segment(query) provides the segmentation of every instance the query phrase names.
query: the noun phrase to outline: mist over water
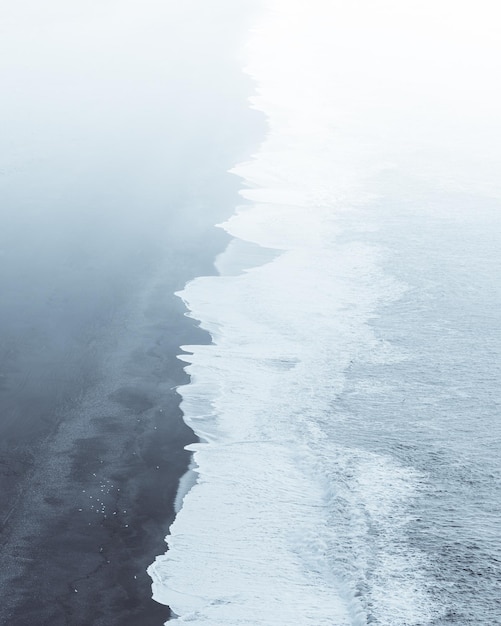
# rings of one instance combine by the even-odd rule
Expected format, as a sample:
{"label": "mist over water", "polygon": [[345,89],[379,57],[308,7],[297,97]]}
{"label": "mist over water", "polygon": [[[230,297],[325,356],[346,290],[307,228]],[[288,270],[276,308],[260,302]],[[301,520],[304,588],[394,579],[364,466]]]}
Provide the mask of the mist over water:
{"label": "mist over water", "polygon": [[197,482],[188,492],[166,539],[169,550],[150,567],[155,598],[171,606],[181,623],[337,626],[489,626],[501,619],[497,588],[501,579],[498,529],[501,517],[499,405],[499,334],[498,330],[501,211],[499,124],[500,89],[496,80],[501,57],[495,3],[378,0],[352,2],[269,0],[260,25],[250,33],[246,70],[258,82],[252,105],[267,115],[268,135],[253,158],[232,168],[242,181],[244,202],[222,226],[235,239],[216,263],[221,275],[192,280],[180,294],[194,317],[211,333],[213,344],[183,346],[191,383],[180,389],[185,420],[202,439],[187,448],[193,451]]}
{"label": "mist over water", "polygon": [[[320,0],[212,1],[109,0],[84,2],[18,0],[0,8],[0,419],[1,622],[12,626],[74,624],[152,626],[177,615],[181,623],[278,626],[491,626],[501,619],[497,588],[500,580],[499,397],[500,134],[499,41],[495,1]],[[193,453],[193,471],[177,487]]]}

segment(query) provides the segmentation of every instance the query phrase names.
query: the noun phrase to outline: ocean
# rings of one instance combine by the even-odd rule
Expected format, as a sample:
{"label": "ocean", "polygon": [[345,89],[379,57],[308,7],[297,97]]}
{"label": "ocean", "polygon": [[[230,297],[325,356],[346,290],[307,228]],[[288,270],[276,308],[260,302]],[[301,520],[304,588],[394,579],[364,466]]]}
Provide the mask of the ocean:
{"label": "ocean", "polygon": [[499,587],[501,581],[500,396],[501,219],[499,86],[493,83],[501,56],[493,22],[494,4],[387,0],[344,2],[270,0],[249,37],[246,69],[257,85],[250,105],[266,115],[269,134],[251,159],[231,169],[241,182],[242,203],[221,227],[234,239],[215,263],[220,275],[195,278],[179,294],[189,312],[213,336],[211,345],[185,345],[180,356],[192,380],[180,390],[185,421],[201,440],[190,446],[194,461],[178,492],[178,513],[166,539],[169,549],[149,567],[155,600],[169,605],[181,623],[212,625],[315,626],[489,626],[501,622]]}

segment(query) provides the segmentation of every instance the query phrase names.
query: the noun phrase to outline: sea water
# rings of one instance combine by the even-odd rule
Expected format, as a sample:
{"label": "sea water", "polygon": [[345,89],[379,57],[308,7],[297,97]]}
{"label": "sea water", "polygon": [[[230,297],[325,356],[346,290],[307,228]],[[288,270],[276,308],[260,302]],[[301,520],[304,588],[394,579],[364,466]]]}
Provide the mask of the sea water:
{"label": "sea water", "polygon": [[222,227],[235,238],[217,262],[220,276],[195,279],[180,294],[191,314],[212,334],[213,345],[182,347],[191,383],[181,389],[185,419],[201,439],[192,446],[194,466],[179,494],[180,511],[167,537],[169,550],[150,567],[155,599],[170,605],[180,622],[220,625],[355,626],[486,625],[501,623],[499,530],[501,519],[500,466],[500,334],[501,186],[495,175],[501,160],[497,142],[501,131],[494,113],[501,100],[490,78],[500,55],[492,24],[493,3],[361,1],[355,3],[271,0],[261,23],[250,36],[247,70],[258,83],[252,105],[267,114],[269,134],[252,160],[233,168],[242,181],[244,203]]}

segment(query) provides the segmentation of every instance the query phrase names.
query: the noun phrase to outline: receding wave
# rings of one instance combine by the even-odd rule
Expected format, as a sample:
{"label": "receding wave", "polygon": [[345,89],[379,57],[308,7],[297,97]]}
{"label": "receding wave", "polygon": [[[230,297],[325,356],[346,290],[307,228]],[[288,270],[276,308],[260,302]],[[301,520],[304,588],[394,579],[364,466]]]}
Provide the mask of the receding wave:
{"label": "receding wave", "polygon": [[[242,181],[244,203],[223,227],[234,239],[216,262],[220,276],[194,279],[180,294],[190,312],[212,336],[212,345],[182,346],[191,383],[180,389],[185,420],[201,440],[192,446],[193,468],[179,489],[180,510],[167,538],[168,552],[149,567],[155,599],[170,606],[181,622],[219,625],[400,626],[455,623],[436,590],[439,576],[432,546],[434,505],[439,510],[432,474],[439,475],[447,456],[447,437],[454,438],[445,417],[426,414],[433,401],[423,399],[423,389],[430,389],[425,366],[438,360],[444,333],[440,328],[416,357],[412,341],[426,344],[416,324],[408,324],[409,311],[418,311],[431,328],[438,328],[444,314],[430,306],[447,292],[457,305],[464,292],[452,269],[445,279],[437,274],[439,261],[424,263],[439,247],[440,238],[429,225],[436,205],[450,221],[444,195],[462,180],[460,158],[450,162],[449,175],[436,184],[444,171],[442,142],[430,149],[435,126],[414,107],[409,114],[386,115],[408,99],[391,83],[373,80],[372,70],[380,76],[391,47],[385,39],[380,49],[363,42],[364,58],[347,33],[369,33],[379,19],[375,32],[397,37],[371,3],[363,2],[367,15],[355,29],[357,15],[344,3],[288,3],[272,0],[272,9],[253,36],[248,69],[260,87],[252,105],[267,114],[270,134],[254,158],[233,168]],[[426,163],[414,155],[416,137],[427,127]],[[354,75],[347,76],[339,50],[354,54]],[[431,432],[444,450],[429,461]],[[422,77],[411,64],[406,87]],[[436,396],[456,393],[434,381]],[[427,514],[429,523],[419,541],[417,529]],[[390,309],[391,328],[377,325]],[[401,49],[413,60],[415,40]],[[404,30],[411,23],[396,12]],[[429,174],[430,163],[437,167],[432,182]],[[361,88],[357,70],[367,79]],[[309,42],[297,51],[296,41]]]}

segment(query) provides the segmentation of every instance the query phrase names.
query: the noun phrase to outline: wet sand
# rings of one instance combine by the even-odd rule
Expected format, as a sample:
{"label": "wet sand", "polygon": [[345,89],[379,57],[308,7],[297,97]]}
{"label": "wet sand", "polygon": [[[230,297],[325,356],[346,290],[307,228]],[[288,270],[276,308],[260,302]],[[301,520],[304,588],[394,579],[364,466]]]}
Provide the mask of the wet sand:
{"label": "wet sand", "polygon": [[[2,432],[2,510],[7,512],[2,521],[1,624],[161,624],[168,616],[168,610],[150,600],[150,580],[144,569],[164,548],[163,537],[173,516],[172,504],[180,475],[185,471],[189,459],[182,447],[194,438],[183,422],[175,386],[187,381],[180,362],[175,358],[180,341],[205,341],[205,337],[183,313],[182,303],[171,294],[183,279],[160,271],[161,278],[151,281],[135,303],[113,319],[120,329],[108,328],[112,335],[96,345],[94,369],[88,380],[65,380],[65,390],[76,395],[76,401],[53,398],[57,385],[45,387],[45,415],[41,415],[33,387],[40,395],[42,383],[34,366],[29,383],[24,385],[23,409]],[[76,363],[83,352],[68,363],[75,369],[91,363]],[[31,391],[33,405],[29,406],[26,396]]]}
{"label": "wet sand", "polygon": [[[230,215],[238,201],[239,181],[225,171],[250,153],[263,135],[263,120],[248,110],[246,98],[253,89],[228,51],[234,50],[248,22],[233,14],[231,23],[220,23],[217,32],[202,29],[210,52],[212,38],[227,38],[225,47],[208,53],[203,62],[219,72],[227,90],[211,84],[201,71],[196,103],[192,90],[177,89],[174,116],[155,136],[148,130],[139,136],[136,128],[126,156],[127,141],[107,146],[104,156],[96,149],[108,139],[86,139],[77,161],[74,152],[80,144],[73,142],[40,163],[34,161],[19,172],[4,172],[0,187],[4,215],[0,241],[0,561],[0,624],[12,626],[72,625],[145,626],[162,624],[169,616],[168,608],[151,601],[151,581],[145,569],[165,548],[164,537],[173,518],[173,502],[180,477],[190,461],[183,447],[195,437],[182,420],[176,386],[188,382],[177,355],[180,346],[209,340],[186,315],[181,301],[172,294],[194,276],[213,273],[213,260],[228,242],[223,232],[211,226]],[[210,116],[201,114],[209,106]]]}

